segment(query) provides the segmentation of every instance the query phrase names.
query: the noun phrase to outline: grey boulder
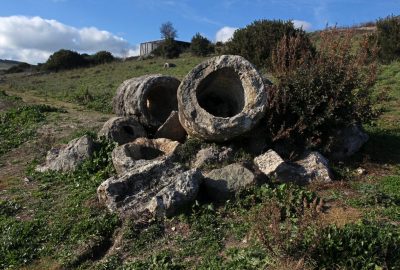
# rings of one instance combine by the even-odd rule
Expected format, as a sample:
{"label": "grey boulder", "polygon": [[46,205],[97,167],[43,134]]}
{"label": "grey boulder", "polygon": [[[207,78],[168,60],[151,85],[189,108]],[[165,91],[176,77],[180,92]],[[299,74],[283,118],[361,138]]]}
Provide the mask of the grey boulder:
{"label": "grey boulder", "polygon": [[363,130],[361,126],[355,125],[348,127],[343,129],[337,132],[334,137],[333,146],[330,155],[331,159],[338,160],[344,159],[351,156],[360,150],[361,147],[368,141],[369,137]]}
{"label": "grey boulder", "polygon": [[294,182],[300,184],[306,184],[312,182],[331,182],[331,172],[329,168],[328,160],[319,153],[317,152],[311,152],[304,155],[300,160],[293,162],[285,162],[274,150],[270,150],[265,153],[255,158],[254,163],[258,168],[262,172],[269,177],[281,182]]}
{"label": "grey boulder", "polygon": [[232,148],[224,146],[220,148],[217,147],[213,145],[206,148],[204,148],[197,152],[194,162],[192,167],[196,168],[200,168],[204,166],[204,165],[217,163],[220,164],[222,163],[231,161],[234,153]]}
{"label": "grey boulder", "polygon": [[165,162],[164,166],[143,167],[132,170],[120,177],[113,177],[108,179],[99,186],[97,192],[99,201],[103,203],[113,212],[117,212],[122,215],[130,213],[141,213],[145,211],[149,211],[157,216],[172,216],[182,210],[196,199],[199,187],[202,176],[200,172],[196,170],[184,171],[180,165]]}
{"label": "grey boulder", "polygon": [[256,185],[257,181],[255,175],[241,164],[235,163],[236,164],[231,164],[220,169],[216,169],[211,171],[205,175],[204,181],[204,185],[207,191],[207,196],[217,201],[223,201],[233,197],[237,193],[246,188]]}
{"label": "grey boulder", "polygon": [[76,169],[79,165],[87,159],[91,157],[93,153],[95,144],[92,138],[86,135],[82,137],[74,139],[64,146],[56,148],[52,148],[47,154],[45,164],[40,166],[36,166],[36,171],[42,172],[51,171],[58,171],[63,172],[72,171]]}
{"label": "grey boulder", "polygon": [[179,121],[178,111],[172,111],[170,115],[162,126],[160,126],[156,133],[154,137],[157,138],[166,138],[175,141],[179,141],[181,142],[185,140],[187,134],[185,130]]}

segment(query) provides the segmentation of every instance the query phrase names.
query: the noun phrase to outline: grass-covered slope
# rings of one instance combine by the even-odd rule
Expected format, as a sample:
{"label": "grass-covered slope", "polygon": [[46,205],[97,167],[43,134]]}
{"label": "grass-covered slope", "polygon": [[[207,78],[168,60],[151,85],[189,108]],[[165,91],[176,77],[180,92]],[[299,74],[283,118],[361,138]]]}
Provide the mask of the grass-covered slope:
{"label": "grass-covered slope", "polygon": [[[32,165],[23,167],[23,176],[0,181],[0,268],[11,269],[139,269],[400,269],[400,129],[400,61],[380,67],[375,93],[384,112],[377,121],[365,127],[371,139],[353,159],[334,165],[336,179],[333,183],[307,186],[270,184],[244,192],[235,200],[219,205],[195,203],[189,212],[172,219],[138,224],[136,219],[121,220],[97,203],[96,187],[113,172],[109,157],[110,146],[104,143],[99,147],[95,156],[74,173],[33,173],[34,159],[23,155],[17,158]],[[170,74],[182,78],[201,58],[184,57],[173,61],[178,67],[164,70],[162,66],[164,59],[113,63],[91,68],[29,77],[8,77],[6,84],[0,84],[0,90],[27,95],[48,97],[48,104],[54,98],[79,103],[83,102],[74,96],[88,92],[93,99],[84,105],[98,109],[103,99],[108,104],[120,82],[128,78],[148,73]],[[71,108],[62,113],[44,112],[38,119],[35,113],[26,114],[26,106],[14,98],[3,95],[0,99],[16,102],[0,113],[8,117],[2,128],[5,139],[22,137],[25,143],[8,144],[4,147],[0,165],[0,173],[14,167],[7,157],[14,151],[22,152],[33,138],[19,133],[19,125],[26,124],[33,130],[52,123],[60,124],[60,116],[64,124],[76,125]],[[366,169],[366,174],[357,173],[358,168]],[[190,139],[186,148],[190,150]],[[82,122],[85,126],[89,117]]]}
{"label": "grass-covered slope", "polygon": [[[83,105],[91,109],[104,112],[111,112],[111,101],[118,86],[125,80],[135,77],[147,74],[161,74],[174,76],[181,79],[196,65],[205,59],[188,55],[183,55],[182,57],[172,60],[167,60],[158,58],[140,61],[135,61],[115,62],[88,68],[84,68],[56,73],[52,73],[33,76],[26,76],[17,74],[6,77],[6,83],[2,87],[9,91],[23,92],[28,91],[35,95],[43,97],[51,97],[66,101]],[[164,62],[174,63],[176,67],[164,69]]]}

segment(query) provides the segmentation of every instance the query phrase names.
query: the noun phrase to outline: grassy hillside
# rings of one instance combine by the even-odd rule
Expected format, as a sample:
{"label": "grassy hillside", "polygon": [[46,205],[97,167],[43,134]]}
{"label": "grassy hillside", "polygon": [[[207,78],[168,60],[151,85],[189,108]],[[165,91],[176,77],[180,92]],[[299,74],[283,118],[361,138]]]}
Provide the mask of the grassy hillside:
{"label": "grassy hillside", "polygon": [[[366,127],[370,139],[361,152],[350,160],[333,165],[337,181],[327,184],[316,184],[305,187],[273,183],[244,192],[234,200],[221,205],[195,204],[188,213],[163,221],[153,221],[145,225],[135,224],[134,220],[121,220],[97,203],[96,187],[113,172],[108,153],[110,145],[102,144],[94,158],[86,162],[76,172],[68,174],[52,173],[36,174],[31,169],[44,158],[46,150],[53,146],[85,133],[93,134],[110,116],[89,110],[109,111],[111,99],[120,83],[125,79],[149,73],[162,73],[182,78],[193,66],[205,59],[186,56],[172,61],[178,67],[165,70],[162,59],[113,63],[85,69],[26,77],[19,75],[8,76],[5,83],[0,84],[0,94],[0,104],[7,104],[0,112],[0,229],[0,268],[23,269],[240,269],[399,269],[400,265],[400,93],[400,62],[380,66],[374,94],[384,112],[377,121]],[[53,107],[41,107],[42,102]],[[357,173],[361,167],[366,173]]]}
{"label": "grassy hillside", "polygon": [[[153,59],[138,61],[115,62],[88,68],[77,69],[69,71],[25,77],[17,74],[6,77],[6,82],[3,88],[12,92],[29,92],[36,96],[54,98],[86,106],[88,108],[105,112],[111,112],[111,100],[114,95],[117,88],[124,80],[151,73],[155,74],[159,73],[174,76],[181,79],[196,65],[203,61],[205,58],[193,57],[186,54],[175,60]],[[164,69],[162,65],[167,61],[176,65],[174,68]]]}

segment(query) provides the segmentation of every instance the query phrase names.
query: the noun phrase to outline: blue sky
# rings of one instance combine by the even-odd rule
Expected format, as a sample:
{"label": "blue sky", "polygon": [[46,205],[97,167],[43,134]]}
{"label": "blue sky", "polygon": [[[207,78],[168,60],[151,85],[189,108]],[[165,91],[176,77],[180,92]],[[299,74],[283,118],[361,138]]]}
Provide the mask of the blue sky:
{"label": "blue sky", "polygon": [[227,40],[236,28],[243,27],[258,19],[274,19],[295,20],[296,25],[302,25],[306,29],[311,31],[324,28],[326,24],[351,25],[372,20],[392,14],[400,15],[400,0],[363,1],[359,0],[292,0],[223,0],[219,1],[203,0],[181,0],[115,0],[111,1],[101,0],[0,0],[0,59],[4,58],[35,62],[44,61],[48,55],[61,46],[83,52],[90,52],[102,49],[107,49],[120,56],[137,54],[137,46],[141,41],[160,39],[159,27],[163,22],[171,21],[178,31],[179,39],[189,41],[195,33],[199,32],[212,40]]}

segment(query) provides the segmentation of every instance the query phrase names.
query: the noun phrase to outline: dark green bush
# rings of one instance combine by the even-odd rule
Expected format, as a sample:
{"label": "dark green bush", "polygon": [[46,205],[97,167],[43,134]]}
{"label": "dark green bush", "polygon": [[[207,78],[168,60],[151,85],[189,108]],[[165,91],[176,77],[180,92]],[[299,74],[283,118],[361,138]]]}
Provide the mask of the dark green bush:
{"label": "dark green bush", "polygon": [[371,99],[371,93],[376,77],[376,66],[375,61],[376,49],[372,47],[367,36],[361,43],[357,52],[354,52],[354,45],[350,33],[345,34],[333,29],[321,33],[320,49],[315,53],[308,49],[308,39],[299,34],[294,37],[285,36],[279,43],[273,54],[273,68],[274,74],[278,80],[277,84],[268,87],[269,95],[267,118],[267,126],[273,142],[282,142],[301,148],[318,148],[329,152],[332,136],[336,130],[355,124],[367,123],[376,116]]}
{"label": "dark green bush", "polygon": [[271,57],[272,51],[276,46],[276,45],[285,35],[289,37],[298,34],[305,35],[304,31],[299,29],[295,29],[293,24],[291,21],[271,20],[258,20],[242,29],[236,30],[232,38],[232,40],[226,43],[226,53],[240,55],[244,57],[257,66],[260,67],[268,66],[271,62]]}
{"label": "dark green bush", "polygon": [[168,59],[177,58],[181,54],[182,50],[182,49],[179,43],[173,39],[169,38],[167,39],[166,39],[152,52],[157,56],[161,56]]}
{"label": "dark green bush", "polygon": [[62,49],[58,51],[51,55],[43,67],[45,70],[54,71],[65,70],[77,68],[86,66],[89,64],[87,60],[84,56],[76,52]]}
{"label": "dark green bush", "polygon": [[213,52],[214,49],[211,43],[207,38],[203,37],[200,33],[196,33],[196,35],[192,37],[190,48],[191,53],[196,56],[205,56]]}
{"label": "dark green bush", "polygon": [[109,52],[107,51],[100,51],[96,53],[90,58],[92,58],[93,64],[98,65],[98,64],[102,64],[111,62],[115,60],[114,56]]}
{"label": "dark green bush", "polygon": [[380,47],[380,51],[379,55],[381,60],[384,62],[389,62],[400,58],[400,16],[390,16],[383,19],[378,20],[376,26],[377,24],[377,35],[378,43]]}

